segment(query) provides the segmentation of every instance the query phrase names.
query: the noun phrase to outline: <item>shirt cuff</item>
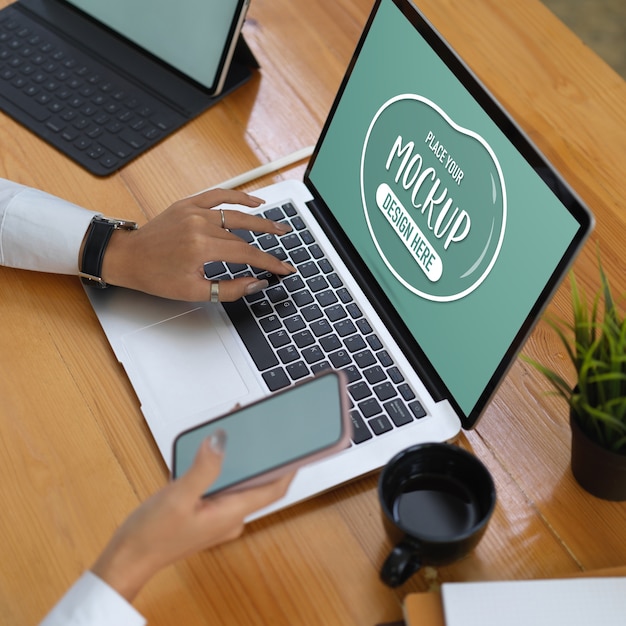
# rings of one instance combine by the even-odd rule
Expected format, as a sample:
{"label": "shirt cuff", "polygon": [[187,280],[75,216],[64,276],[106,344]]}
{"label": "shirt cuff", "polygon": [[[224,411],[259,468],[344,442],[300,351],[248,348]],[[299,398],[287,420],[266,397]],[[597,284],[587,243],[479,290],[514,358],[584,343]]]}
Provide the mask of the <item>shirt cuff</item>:
{"label": "shirt cuff", "polygon": [[86,571],[67,592],[39,625],[44,626],[145,626],[146,621],[138,611],[112,588],[101,579],[90,571]]}
{"label": "shirt cuff", "polygon": [[80,248],[86,232],[94,216],[98,214],[39,190],[19,185],[13,185],[9,191],[3,218],[0,224],[0,264],[17,268],[64,274],[78,274],[78,269]]}

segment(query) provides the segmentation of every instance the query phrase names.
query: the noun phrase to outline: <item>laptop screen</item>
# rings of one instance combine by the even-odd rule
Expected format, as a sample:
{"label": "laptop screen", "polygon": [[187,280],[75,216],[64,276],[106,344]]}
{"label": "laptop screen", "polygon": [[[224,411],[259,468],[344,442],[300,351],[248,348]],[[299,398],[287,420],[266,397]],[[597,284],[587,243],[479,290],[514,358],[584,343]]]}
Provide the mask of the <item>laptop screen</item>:
{"label": "laptop screen", "polygon": [[243,0],[178,0],[174,2],[163,0],[67,0],[67,1],[208,89],[212,89],[216,83],[237,18],[244,4]]}
{"label": "laptop screen", "polygon": [[404,0],[380,0],[370,19],[308,169],[306,179],[342,231],[341,242],[359,257],[354,267],[374,286],[371,291],[380,308],[390,307],[389,319],[403,322],[408,347],[419,367],[435,382],[441,398],[449,399],[466,427],[473,426],[592,226],[592,217],[465,66],[410,3]]}

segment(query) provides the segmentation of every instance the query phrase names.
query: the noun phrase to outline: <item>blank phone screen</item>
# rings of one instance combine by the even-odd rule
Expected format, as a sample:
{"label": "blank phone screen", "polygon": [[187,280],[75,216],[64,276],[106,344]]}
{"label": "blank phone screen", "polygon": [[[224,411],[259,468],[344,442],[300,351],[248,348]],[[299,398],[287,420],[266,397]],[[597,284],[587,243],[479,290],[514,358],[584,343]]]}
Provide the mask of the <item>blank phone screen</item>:
{"label": "blank phone screen", "polygon": [[335,374],[327,374],[275,394],[259,402],[237,410],[230,414],[181,434],[176,440],[174,446],[174,478],[184,474],[189,468],[202,441],[218,429],[223,429],[227,436],[224,459],[221,474],[206,494],[228,487],[326,448],[340,440],[343,433],[340,387],[340,379]]}

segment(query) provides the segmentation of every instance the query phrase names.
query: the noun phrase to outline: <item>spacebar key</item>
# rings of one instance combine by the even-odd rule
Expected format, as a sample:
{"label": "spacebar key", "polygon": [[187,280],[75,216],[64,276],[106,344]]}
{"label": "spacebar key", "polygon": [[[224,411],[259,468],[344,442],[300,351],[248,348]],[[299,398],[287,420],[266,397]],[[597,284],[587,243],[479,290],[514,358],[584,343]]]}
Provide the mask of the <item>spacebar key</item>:
{"label": "spacebar key", "polygon": [[278,365],[278,360],[265,336],[257,324],[254,318],[245,304],[240,300],[233,302],[223,302],[222,305],[236,329],[246,347],[259,370],[262,371]]}

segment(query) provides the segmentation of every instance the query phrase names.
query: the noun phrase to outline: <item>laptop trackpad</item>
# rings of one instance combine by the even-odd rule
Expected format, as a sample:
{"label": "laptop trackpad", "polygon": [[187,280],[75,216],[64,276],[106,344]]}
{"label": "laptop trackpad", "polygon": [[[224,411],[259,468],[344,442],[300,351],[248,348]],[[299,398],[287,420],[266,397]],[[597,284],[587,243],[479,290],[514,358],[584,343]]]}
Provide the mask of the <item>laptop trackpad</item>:
{"label": "laptop trackpad", "polygon": [[151,405],[153,414],[158,414],[169,423],[223,404],[231,406],[248,393],[248,389],[229,353],[217,329],[212,323],[208,311],[200,307],[125,335],[122,340],[130,358],[129,366],[134,369],[132,378],[141,403]]}

